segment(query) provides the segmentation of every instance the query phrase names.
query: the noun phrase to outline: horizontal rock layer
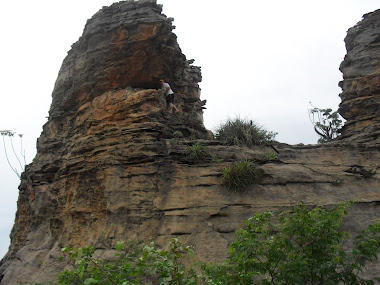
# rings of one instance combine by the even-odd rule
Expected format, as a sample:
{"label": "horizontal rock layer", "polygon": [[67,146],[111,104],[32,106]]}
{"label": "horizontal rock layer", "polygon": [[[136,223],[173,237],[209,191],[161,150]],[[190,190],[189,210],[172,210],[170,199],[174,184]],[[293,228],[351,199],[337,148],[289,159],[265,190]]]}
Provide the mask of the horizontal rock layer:
{"label": "horizontal rock layer", "polygon": [[178,45],[176,36],[173,32],[172,18],[168,18],[161,13],[162,7],[154,1],[125,1],[105,7],[88,20],[81,37],[72,47],[64,61],[58,75],[52,95],[53,99],[52,105],[49,113],[51,117],[61,115],[68,112],[75,112],[81,105],[110,90],[123,89],[129,86],[146,89],[159,87],[159,80],[163,78],[170,83],[175,93],[179,93],[192,102],[199,100],[199,88],[198,84],[201,80],[200,68],[189,64]]}

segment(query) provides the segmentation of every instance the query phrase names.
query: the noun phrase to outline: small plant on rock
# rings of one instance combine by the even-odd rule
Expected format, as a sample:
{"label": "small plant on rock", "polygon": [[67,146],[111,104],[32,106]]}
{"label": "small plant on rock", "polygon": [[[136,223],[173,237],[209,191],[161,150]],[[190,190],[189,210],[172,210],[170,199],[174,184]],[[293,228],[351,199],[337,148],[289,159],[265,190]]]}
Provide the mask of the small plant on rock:
{"label": "small plant on rock", "polygon": [[179,138],[177,139],[182,138],[184,137],[181,131],[176,131],[173,133],[173,137],[175,138]]}
{"label": "small plant on rock", "polygon": [[211,158],[212,162],[217,163],[221,162],[224,160],[221,158],[216,154],[211,154]]}
{"label": "small plant on rock", "polygon": [[276,160],[278,157],[276,153],[272,152],[268,153],[265,154],[265,159],[270,161],[271,160]]}
{"label": "small plant on rock", "polygon": [[180,144],[180,139],[184,137],[181,131],[175,131],[173,134],[173,138],[170,139],[170,143],[173,145],[177,145]]}
{"label": "small plant on rock", "polygon": [[201,143],[197,142],[190,147],[189,156],[190,160],[193,162],[198,162],[206,159],[210,157],[209,153],[207,152],[205,148]]}
{"label": "small plant on rock", "polygon": [[216,130],[215,138],[219,140],[226,145],[245,145],[249,147],[256,145],[262,145],[270,142],[276,137],[277,133],[267,131],[253,121],[244,119],[238,117],[233,120],[229,119],[225,123],[220,125]]}
{"label": "small plant on rock", "polygon": [[223,183],[228,189],[236,191],[244,191],[249,185],[253,184],[258,183],[262,180],[263,176],[263,171],[255,166],[251,161],[245,159],[243,160],[237,161],[234,165],[225,167],[222,175]]}
{"label": "small plant on rock", "polygon": [[317,108],[312,105],[313,108],[308,110],[309,114],[309,118],[314,127],[315,132],[320,136],[317,143],[321,143],[325,142],[330,141],[339,136],[339,131],[343,122],[337,110],[333,112],[331,108],[323,109]]}

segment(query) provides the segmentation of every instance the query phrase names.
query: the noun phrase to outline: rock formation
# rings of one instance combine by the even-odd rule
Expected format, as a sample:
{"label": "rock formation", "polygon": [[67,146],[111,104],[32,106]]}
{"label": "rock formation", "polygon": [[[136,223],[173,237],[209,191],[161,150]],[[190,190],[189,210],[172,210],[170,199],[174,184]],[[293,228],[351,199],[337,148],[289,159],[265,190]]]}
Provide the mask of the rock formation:
{"label": "rock formation", "polygon": [[[346,40],[348,53],[341,67],[344,75],[341,112],[347,120],[342,139],[320,145],[275,145],[279,153],[277,159],[269,160],[265,157],[274,150],[265,146],[249,148],[223,145],[212,139],[202,123],[202,104],[199,95],[200,68],[192,66],[182,53],[172,32],[172,20],[161,14],[161,7],[154,1],[124,1],[102,9],[89,20],[79,41],[73,45],[63,63],[54,88],[50,116],[38,141],[36,157],[23,173],[15,222],[11,235],[11,247],[1,262],[1,284],[27,283],[35,279],[39,283],[54,280],[56,274],[67,265],[56,262],[61,247],[94,245],[100,254],[106,254],[118,240],[147,240],[152,237],[158,244],[165,244],[171,236],[178,236],[183,243],[193,245],[200,260],[217,261],[224,260],[227,246],[234,239],[234,230],[242,226],[242,221],[257,212],[286,210],[301,201],[309,205],[329,205],[353,199],[358,200],[345,226],[351,232],[356,232],[380,216],[379,138],[369,136],[378,132],[379,93],[373,84],[366,88],[361,82],[369,82],[380,67],[378,53],[366,52],[362,34],[380,25],[380,11],[369,14],[356,26],[350,30]],[[242,157],[256,162],[265,174],[262,182],[241,193],[229,191],[221,185],[221,170]],[[183,114],[168,116],[163,94],[155,89],[161,76],[168,80],[176,93],[177,105]],[[189,146],[198,141],[223,160],[218,162],[206,161],[194,163],[189,159]],[[359,103],[371,112],[365,114],[355,106]],[[175,131],[180,131],[185,138],[173,140]],[[374,265],[367,274],[379,272],[378,266]],[[361,130],[367,130],[364,138]]]}
{"label": "rock formation", "polygon": [[340,66],[344,79],[340,84],[343,91],[340,96],[342,100],[339,110],[340,113],[347,121],[342,131],[343,133],[341,138],[347,139],[349,137],[357,142],[369,142],[371,146],[380,145],[380,42],[380,13],[378,9],[377,11],[363,15],[364,19],[356,25],[348,30],[345,40],[347,50],[347,54]]}

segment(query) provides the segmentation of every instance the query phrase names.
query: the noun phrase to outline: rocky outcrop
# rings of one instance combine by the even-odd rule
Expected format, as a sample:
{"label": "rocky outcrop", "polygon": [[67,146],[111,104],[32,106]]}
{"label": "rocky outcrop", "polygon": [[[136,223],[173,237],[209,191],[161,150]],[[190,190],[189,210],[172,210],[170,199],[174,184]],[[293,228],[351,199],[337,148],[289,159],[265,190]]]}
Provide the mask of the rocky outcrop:
{"label": "rocky outcrop", "polygon": [[173,19],[162,14],[162,6],[153,1],[144,1],[126,1],[105,7],[88,20],[81,37],[72,47],[64,61],[58,75],[52,96],[53,100],[50,111],[50,117],[60,116],[69,112],[75,113],[83,104],[108,91],[127,87],[142,88],[158,88],[160,78],[165,79],[186,104],[192,105],[199,100],[199,88],[198,84],[201,80],[200,68],[190,64],[182,53],[172,29],[176,28],[172,24]]}
{"label": "rocky outcrop", "polygon": [[380,35],[380,9],[363,16],[363,20],[353,27],[349,29],[345,41],[347,50],[347,54],[341,64],[340,69],[343,74],[344,80],[339,83],[343,91],[340,95],[342,101],[340,105],[339,112],[347,121],[342,131],[342,138],[347,139],[349,136],[351,140],[364,143],[368,142],[373,145],[380,145]]}
{"label": "rocky outcrop", "polygon": [[[360,131],[360,124],[352,123],[360,117],[355,110],[352,116],[346,115],[348,122],[342,139],[321,145],[296,145],[276,144],[276,159],[272,154],[274,150],[268,146],[251,147],[224,146],[212,139],[202,123],[202,104],[199,97],[200,68],[192,67],[181,52],[172,32],[171,20],[161,14],[161,7],[153,1],[128,1],[115,4],[98,12],[87,24],[83,35],[73,47],[64,61],[55,86],[49,118],[38,141],[37,156],[23,174],[15,223],[11,235],[11,247],[1,262],[1,284],[20,284],[34,280],[39,283],[53,280],[58,272],[66,267],[65,263],[57,261],[61,247],[94,245],[99,254],[107,254],[118,240],[154,240],[163,246],[171,236],[178,236],[183,243],[193,245],[200,260],[224,261],[227,246],[234,239],[234,231],[242,225],[242,221],[257,212],[268,211],[281,212],[302,201],[308,205],[329,205],[348,200],[358,199],[345,226],[353,234],[380,217],[380,179],[378,137],[373,138],[373,146],[368,135],[365,139],[353,139]],[[253,160],[265,172],[261,184],[251,186],[246,192],[231,192],[221,184],[221,170],[241,158]],[[178,96],[180,114],[168,115],[164,95],[154,88],[160,77],[168,78]],[[189,147],[196,142],[202,143],[208,151],[222,159],[215,161],[208,159],[196,163],[189,159]],[[343,87],[341,111],[348,114],[351,102],[347,101],[348,87]],[[379,273],[378,266],[372,265],[368,274]],[[174,138],[175,131],[180,131],[185,138]],[[375,121],[369,120],[366,129]]]}

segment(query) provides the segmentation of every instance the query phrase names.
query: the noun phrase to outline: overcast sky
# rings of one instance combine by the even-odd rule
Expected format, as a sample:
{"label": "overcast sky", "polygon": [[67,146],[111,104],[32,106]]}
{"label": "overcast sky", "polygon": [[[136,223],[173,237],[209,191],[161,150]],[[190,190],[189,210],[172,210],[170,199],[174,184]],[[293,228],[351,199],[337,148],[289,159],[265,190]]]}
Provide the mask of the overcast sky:
{"label": "overcast sky", "polygon": [[[228,117],[239,115],[254,120],[269,130],[278,132],[277,140],[291,144],[314,144],[318,139],[308,118],[309,101],[318,107],[337,109],[340,102],[338,82],[342,79],[339,66],[345,54],[344,38],[347,30],[361,20],[362,15],[380,8],[378,0],[274,0],[270,1],[248,0],[157,0],[164,5],[162,13],[174,18],[175,31],[182,51],[188,59],[195,59],[194,65],[202,66],[201,99],[208,101],[204,115],[205,126],[212,130]],[[103,6],[107,6],[115,2],[106,0],[33,0],[3,1],[1,5],[0,29],[2,39],[0,47],[1,108],[0,117],[0,130],[8,129],[23,134],[27,164],[31,162],[36,152],[35,145],[46,119],[51,102],[51,93],[62,62],[71,46],[81,35],[86,21]],[[19,180],[7,164],[1,140],[0,151],[0,173],[2,197],[0,201],[0,257],[6,253],[9,245],[9,234],[14,221],[17,200]],[[16,136],[14,142],[17,152],[20,147]]]}

